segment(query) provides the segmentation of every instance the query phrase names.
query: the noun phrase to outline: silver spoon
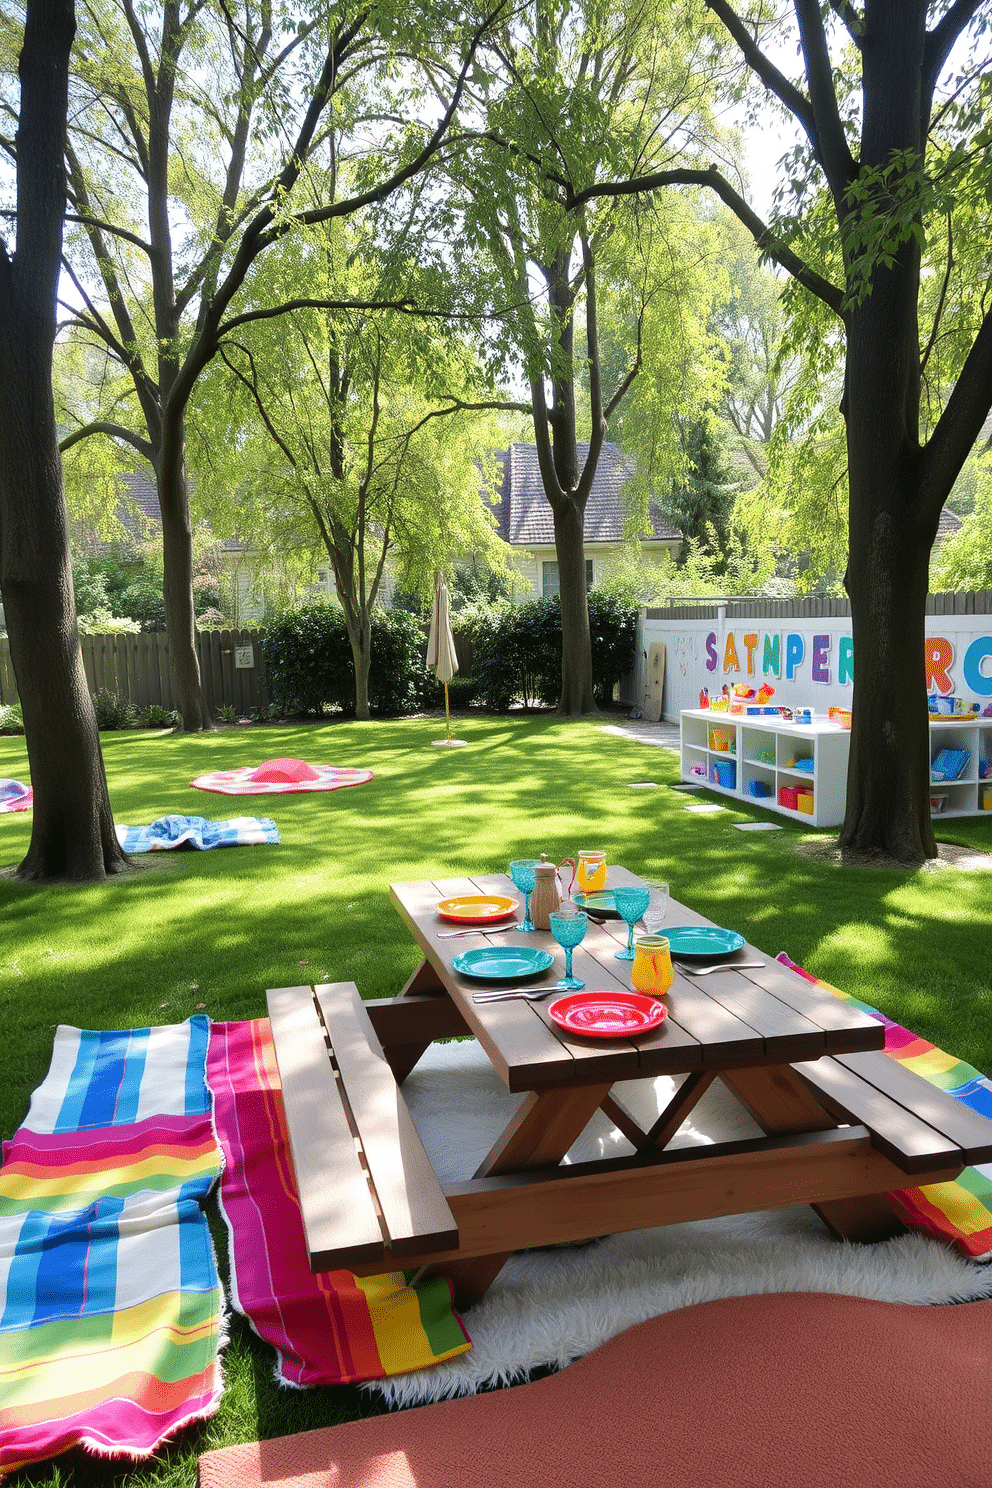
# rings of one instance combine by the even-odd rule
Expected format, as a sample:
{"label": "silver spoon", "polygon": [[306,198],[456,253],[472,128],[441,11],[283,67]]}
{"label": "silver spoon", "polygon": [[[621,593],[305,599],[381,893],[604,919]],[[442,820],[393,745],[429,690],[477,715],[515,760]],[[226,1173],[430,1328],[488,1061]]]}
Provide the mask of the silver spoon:
{"label": "silver spoon", "polygon": [[538,1000],[551,994],[556,988],[552,986],[533,989],[509,989],[496,992],[481,992],[473,994],[472,1000],[477,1003],[489,1002],[517,998],[532,1000]]}
{"label": "silver spoon", "polygon": [[676,961],[677,970],[697,976],[703,976],[714,972],[738,969],[759,968],[765,963],[755,962],[735,962],[720,963],[702,967],[693,966]]}

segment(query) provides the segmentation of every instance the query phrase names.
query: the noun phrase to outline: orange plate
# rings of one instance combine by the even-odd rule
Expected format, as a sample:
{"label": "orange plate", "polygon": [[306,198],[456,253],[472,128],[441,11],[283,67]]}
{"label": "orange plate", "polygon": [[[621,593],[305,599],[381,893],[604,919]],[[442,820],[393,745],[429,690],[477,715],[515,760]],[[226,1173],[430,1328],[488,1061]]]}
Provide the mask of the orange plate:
{"label": "orange plate", "polygon": [[579,991],[557,999],[547,1007],[550,1017],[569,1033],[600,1038],[623,1038],[646,1032],[661,1025],[668,1015],[667,1007],[653,997],[625,991]]}
{"label": "orange plate", "polygon": [[440,901],[437,906],[437,912],[446,920],[467,924],[481,924],[494,923],[507,920],[515,914],[518,907],[518,900],[500,896],[477,896],[458,896]]}

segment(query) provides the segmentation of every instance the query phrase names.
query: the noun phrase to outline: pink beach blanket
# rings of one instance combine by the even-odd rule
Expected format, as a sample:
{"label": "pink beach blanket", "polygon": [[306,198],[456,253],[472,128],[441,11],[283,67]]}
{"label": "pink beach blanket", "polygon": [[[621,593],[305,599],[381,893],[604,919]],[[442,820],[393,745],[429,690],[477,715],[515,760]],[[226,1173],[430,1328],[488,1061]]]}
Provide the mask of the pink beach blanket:
{"label": "pink beach blanket", "polygon": [[302,760],[290,758],[275,758],[254,767],[209,772],[194,778],[191,783],[195,788],[233,795],[328,791],[366,783],[373,778],[372,770],[333,767],[328,765],[311,765]]}
{"label": "pink beach blanket", "polygon": [[33,788],[13,779],[0,778],[0,813],[12,813],[31,809],[33,802]]}
{"label": "pink beach blanket", "polygon": [[229,1235],[232,1303],[248,1318],[255,1332],[278,1351],[277,1379],[286,1384],[308,1386],[370,1380],[433,1365],[472,1347],[453,1303],[449,1283],[441,1277],[410,1286],[411,1271],[358,1278],[345,1269],[314,1274],[310,1271],[285,1122],[280,1081],[268,1019],[245,1022],[212,1024],[206,1074],[213,1095],[215,1129],[225,1157],[219,1199]]}

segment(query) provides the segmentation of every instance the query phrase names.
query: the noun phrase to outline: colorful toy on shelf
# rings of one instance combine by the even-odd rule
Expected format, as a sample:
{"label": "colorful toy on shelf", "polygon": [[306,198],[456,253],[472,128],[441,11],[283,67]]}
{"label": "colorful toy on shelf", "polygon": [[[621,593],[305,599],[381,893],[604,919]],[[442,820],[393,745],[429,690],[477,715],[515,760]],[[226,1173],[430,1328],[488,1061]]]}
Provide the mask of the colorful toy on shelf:
{"label": "colorful toy on shelf", "polygon": [[838,724],[843,728],[849,730],[852,723],[852,715],[850,710],[842,707],[837,707],[831,706],[828,710],[828,716],[831,722]]}
{"label": "colorful toy on shelf", "polygon": [[958,749],[942,748],[938,752],[931,763],[931,780],[936,781],[950,781],[959,778],[967,767],[971,757],[971,751],[967,749]]}
{"label": "colorful toy on shelf", "polygon": [[756,696],[756,701],[760,704],[766,704],[775,693],[775,688],[764,682],[758,690]]}
{"label": "colorful toy on shelf", "polygon": [[699,709],[708,709],[710,702],[708,689],[702,688],[699,694]]}

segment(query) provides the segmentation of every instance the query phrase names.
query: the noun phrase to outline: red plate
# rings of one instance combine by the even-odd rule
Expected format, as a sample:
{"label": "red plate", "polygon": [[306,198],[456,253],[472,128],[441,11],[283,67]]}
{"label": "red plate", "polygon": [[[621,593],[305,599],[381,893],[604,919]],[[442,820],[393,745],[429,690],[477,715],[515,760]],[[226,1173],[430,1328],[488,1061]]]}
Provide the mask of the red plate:
{"label": "red plate", "polygon": [[440,901],[437,906],[437,910],[441,917],[447,920],[465,924],[488,924],[507,920],[515,914],[518,907],[518,901],[509,897],[477,895],[473,896],[458,896]]}
{"label": "red plate", "polygon": [[621,1038],[644,1033],[661,1025],[668,1015],[668,1008],[656,999],[638,993],[619,991],[580,991],[559,998],[547,1007],[551,1018],[570,1033],[599,1038]]}

